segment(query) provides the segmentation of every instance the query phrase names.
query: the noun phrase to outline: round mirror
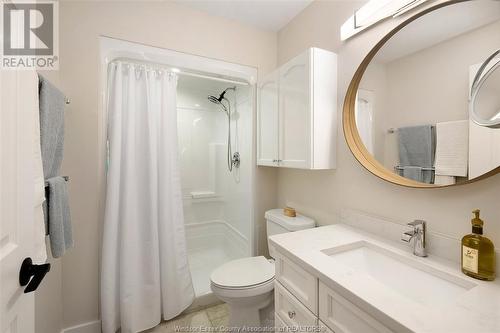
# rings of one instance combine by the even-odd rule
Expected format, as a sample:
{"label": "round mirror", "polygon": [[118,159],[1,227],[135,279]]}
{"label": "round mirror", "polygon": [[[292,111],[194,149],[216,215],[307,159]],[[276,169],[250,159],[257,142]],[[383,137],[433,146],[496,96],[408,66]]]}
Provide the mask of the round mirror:
{"label": "round mirror", "polygon": [[[399,26],[375,46],[356,72],[346,97],[344,108],[344,130],[347,142],[355,157],[371,172],[384,179],[397,184],[413,187],[437,187],[468,183],[488,176],[500,171],[500,128],[484,127],[484,119],[490,123],[500,120],[500,58],[493,56],[500,47],[500,1],[488,0],[475,0],[459,2],[444,2],[422,11]],[[489,64],[483,65],[489,59]]]}

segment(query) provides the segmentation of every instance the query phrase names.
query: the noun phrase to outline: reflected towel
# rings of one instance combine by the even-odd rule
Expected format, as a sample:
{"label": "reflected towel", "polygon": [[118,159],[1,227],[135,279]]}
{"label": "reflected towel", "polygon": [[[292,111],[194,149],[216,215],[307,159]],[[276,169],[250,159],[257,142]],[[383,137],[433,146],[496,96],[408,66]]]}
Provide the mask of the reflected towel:
{"label": "reflected towel", "polygon": [[72,231],[67,191],[67,185],[65,179],[60,176],[47,179],[48,186],[47,187],[46,200],[48,204],[48,230],[52,255],[55,258],[59,258],[64,254],[66,250],[73,246]]}
{"label": "reflected towel", "polygon": [[439,185],[452,185],[456,183],[456,177],[452,176],[436,175],[435,174],[435,179],[434,184]]}
{"label": "reflected towel", "polygon": [[419,182],[423,182],[423,172],[422,167],[412,166],[406,166],[404,167],[403,168],[403,177],[414,180]]}
{"label": "reflected towel", "polygon": [[405,167],[396,167],[395,170],[397,174],[403,177],[415,180],[421,182],[429,184],[433,184],[435,180],[435,173],[433,169],[411,166],[407,166]]}
{"label": "reflected towel", "polygon": [[403,167],[408,166],[431,167],[434,165],[435,146],[435,131],[433,126],[429,125],[404,127],[398,129],[399,160],[400,160],[399,165]]}
{"label": "reflected towel", "polygon": [[443,122],[436,125],[437,144],[436,151],[436,161],[435,165],[436,169],[436,175],[467,177],[468,171],[468,164],[469,128],[469,120],[464,120],[462,121]]}

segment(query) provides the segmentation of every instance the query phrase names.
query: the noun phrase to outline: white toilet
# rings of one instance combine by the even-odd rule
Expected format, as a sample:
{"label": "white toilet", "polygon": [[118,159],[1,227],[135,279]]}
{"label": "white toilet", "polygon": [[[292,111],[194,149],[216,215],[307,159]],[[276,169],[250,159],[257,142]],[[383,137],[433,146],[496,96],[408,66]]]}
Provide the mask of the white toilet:
{"label": "white toilet", "polygon": [[[273,324],[268,321],[273,318],[274,284],[275,269],[273,260],[269,260],[262,256],[234,260],[226,263],[214,270],[211,276],[211,289],[217,297],[229,305],[231,327],[259,327]],[[315,221],[305,216],[289,217],[285,216],[282,209],[275,209],[265,212],[267,237],[277,234],[302,230],[315,227]],[[270,255],[274,258],[274,250],[269,246]]]}

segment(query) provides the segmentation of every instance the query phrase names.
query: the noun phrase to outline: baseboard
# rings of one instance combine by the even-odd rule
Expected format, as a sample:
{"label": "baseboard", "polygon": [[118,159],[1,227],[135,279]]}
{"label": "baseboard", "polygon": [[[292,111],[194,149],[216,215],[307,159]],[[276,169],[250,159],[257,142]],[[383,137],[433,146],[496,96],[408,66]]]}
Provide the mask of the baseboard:
{"label": "baseboard", "polygon": [[61,333],[101,333],[101,322],[99,319],[98,321],[94,321],[85,323],[71,327],[66,328],[61,331]]}

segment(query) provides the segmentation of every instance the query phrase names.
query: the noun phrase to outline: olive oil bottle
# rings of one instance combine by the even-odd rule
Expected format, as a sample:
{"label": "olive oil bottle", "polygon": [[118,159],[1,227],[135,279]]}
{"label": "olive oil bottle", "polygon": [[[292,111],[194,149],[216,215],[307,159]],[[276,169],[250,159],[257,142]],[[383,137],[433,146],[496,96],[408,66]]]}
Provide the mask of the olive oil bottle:
{"label": "olive oil bottle", "polygon": [[473,211],[474,217],[471,221],[472,225],[472,234],[467,235],[462,238],[462,272],[467,275],[477,279],[486,280],[491,281],[495,279],[495,255],[493,243],[487,238],[483,236],[483,221],[479,218],[480,210],[477,209]]}

